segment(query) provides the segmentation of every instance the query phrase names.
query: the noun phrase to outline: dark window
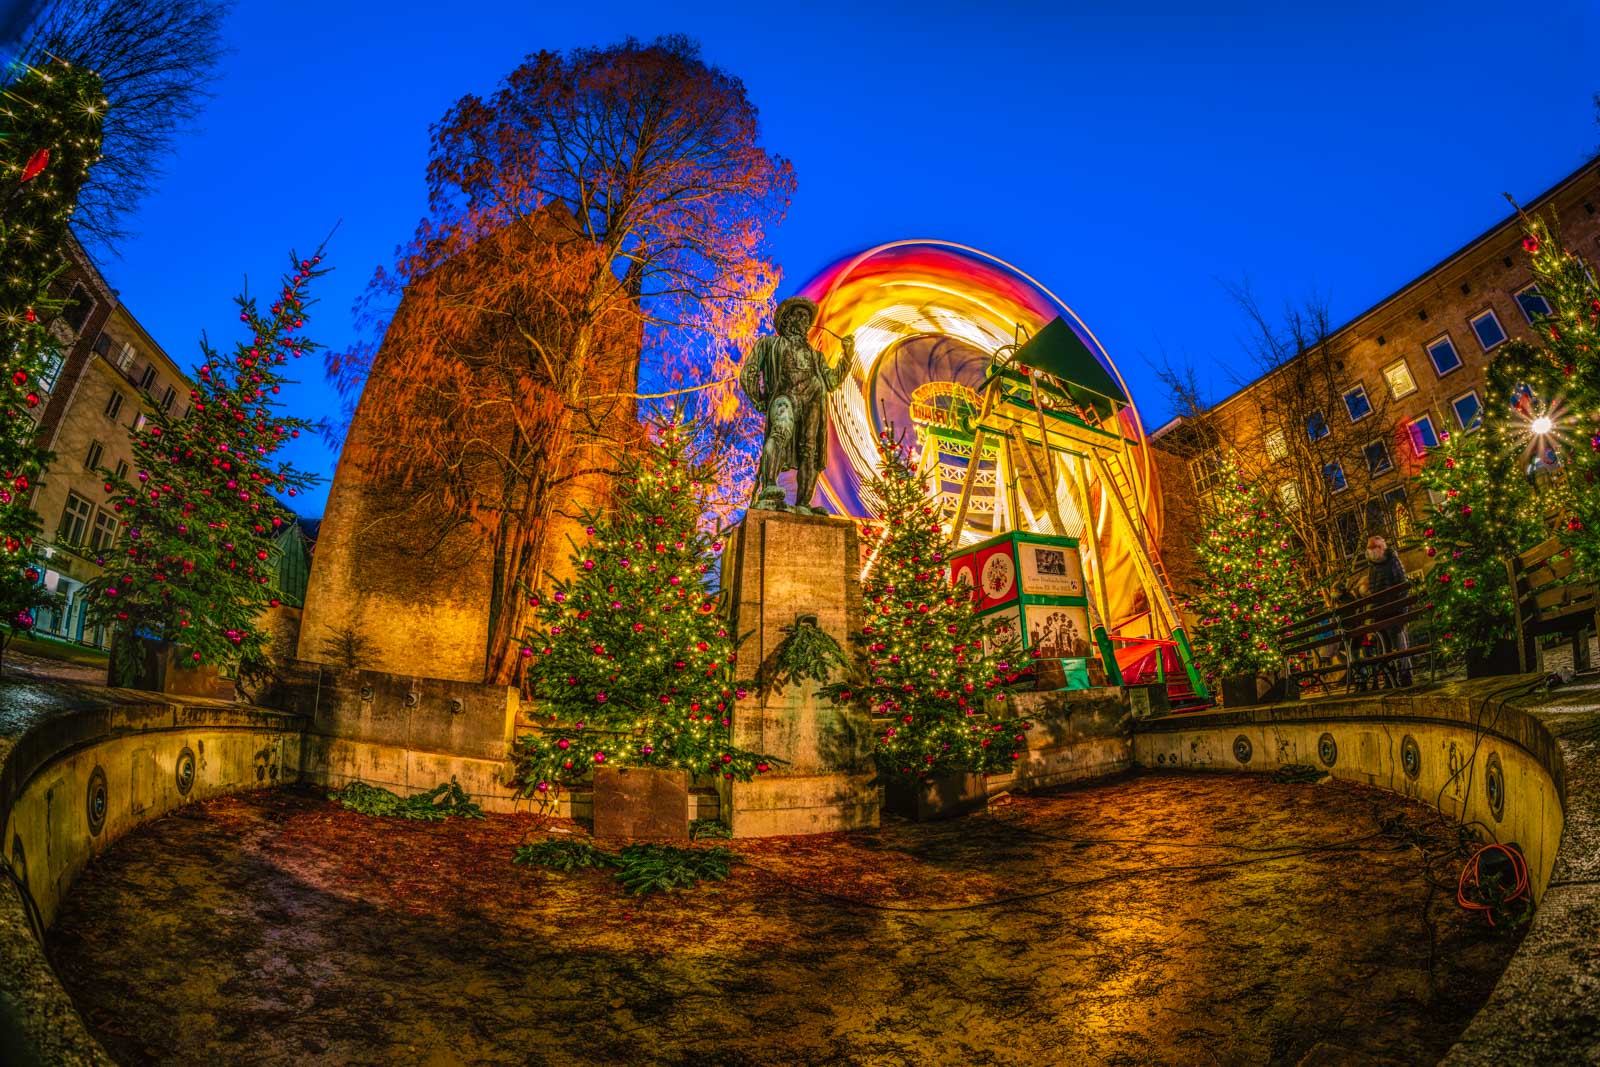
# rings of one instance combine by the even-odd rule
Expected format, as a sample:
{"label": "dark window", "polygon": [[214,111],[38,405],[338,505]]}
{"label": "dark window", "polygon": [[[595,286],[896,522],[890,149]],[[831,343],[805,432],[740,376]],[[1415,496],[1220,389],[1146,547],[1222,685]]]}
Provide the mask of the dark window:
{"label": "dark window", "polygon": [[81,333],[94,306],[94,301],[85,287],[75,283],[61,312],[62,319],[70,325],[75,333]]}
{"label": "dark window", "polygon": [[1208,492],[1221,480],[1225,466],[1221,454],[1213,451],[1205,453],[1189,462],[1190,469],[1197,491],[1201,493]]}
{"label": "dark window", "polygon": [[1353,509],[1337,515],[1336,524],[1339,546],[1345,556],[1352,556],[1362,550],[1367,536],[1362,527],[1361,516]]}
{"label": "dark window", "polygon": [[1414,450],[1419,456],[1427,450],[1438,446],[1439,442],[1437,433],[1429,416],[1425,415],[1419,417],[1411,422],[1408,428]]}
{"label": "dark window", "polygon": [[91,471],[97,469],[100,465],[103,453],[103,447],[100,442],[96,441],[91,443],[86,456],[85,463],[85,468]]}
{"label": "dark window", "polygon": [[1481,345],[1486,352],[1506,340],[1506,335],[1493,311],[1489,310],[1469,321]]}
{"label": "dark window", "polygon": [[1330,431],[1325,419],[1320,411],[1314,411],[1307,421],[1307,431],[1309,440],[1316,441],[1328,435]]}
{"label": "dark window", "polygon": [[153,365],[147,365],[138,380],[139,388],[143,390],[150,390],[156,379],[157,373]]}
{"label": "dark window", "polygon": [[1330,492],[1337,493],[1347,488],[1346,477],[1340,461],[1335,460],[1323,466],[1323,471],[1328,483]]}
{"label": "dark window", "polygon": [[1473,391],[1455,399],[1452,403],[1452,409],[1460,427],[1468,431],[1476,429],[1481,425],[1481,403],[1477,393]]}
{"label": "dark window", "polygon": [[1380,439],[1367,444],[1364,448],[1363,453],[1369,469],[1369,475],[1376,476],[1388,471],[1393,467],[1385,442]]}
{"label": "dark window", "polygon": [[118,416],[123,405],[124,399],[123,394],[117,390],[113,390],[111,397],[109,399],[104,413],[107,419],[115,420]]}
{"label": "dark window", "polygon": [[90,503],[76,494],[69,492],[58,531],[58,540],[65,544],[77,546],[83,543],[87,535],[92,508]]}
{"label": "dark window", "polygon": [[118,522],[112,513],[105,511],[101,511],[96,514],[90,539],[90,547],[97,552],[104,552],[113,547],[116,537]]}
{"label": "dark window", "polygon": [[124,460],[119,460],[116,465],[114,472],[117,479],[125,479],[128,472],[128,463]]}
{"label": "dark window", "polygon": [[1372,413],[1372,408],[1363,386],[1358,386],[1344,393],[1343,398],[1352,422],[1357,421]]}
{"label": "dark window", "polygon": [[1437,374],[1441,377],[1460,367],[1462,362],[1450,338],[1446,336],[1428,345],[1427,352],[1435,367]]}
{"label": "dark window", "polygon": [[176,391],[175,387],[169,386],[165,389],[161,402],[161,406],[164,411],[170,412],[176,397]]}
{"label": "dark window", "polygon": [[107,332],[101,331],[94,343],[93,348],[95,353],[105,358],[109,359],[116,347],[116,343]]}
{"label": "dark window", "polygon": [[1549,316],[1551,312],[1551,308],[1546,299],[1539,290],[1537,284],[1526,287],[1515,294],[1516,299],[1524,314],[1530,324],[1536,323],[1539,318]]}
{"label": "dark window", "polygon": [[40,387],[43,392],[49,392],[53,390],[64,361],[64,355],[54,344],[50,344],[45,348],[44,355],[45,362],[38,379]]}

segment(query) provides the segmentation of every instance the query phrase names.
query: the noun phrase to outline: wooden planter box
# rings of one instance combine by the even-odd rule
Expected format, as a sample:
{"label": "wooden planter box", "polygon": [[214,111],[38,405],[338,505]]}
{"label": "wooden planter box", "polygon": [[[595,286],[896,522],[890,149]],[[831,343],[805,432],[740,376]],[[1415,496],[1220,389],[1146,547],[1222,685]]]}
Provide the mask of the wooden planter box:
{"label": "wooden planter box", "polygon": [[950,774],[929,780],[900,778],[889,779],[884,786],[884,810],[919,822],[951,818],[986,808],[988,795],[984,776],[973,774]]}
{"label": "wooden planter box", "polygon": [[1468,678],[1473,678],[1502,675],[1514,675],[1520,673],[1521,667],[1516,643],[1513,639],[1501,638],[1486,652],[1472,652],[1466,656],[1466,670]]}
{"label": "wooden planter box", "polygon": [[1221,679],[1222,702],[1225,707],[1246,707],[1279,702],[1286,699],[1285,691],[1286,687],[1282,680],[1266,675],[1236,675]]}
{"label": "wooden planter box", "polygon": [[[167,694],[212,698],[218,696],[219,678],[217,668],[213,666],[191,667],[189,651],[169,643],[146,637],[133,637],[138,646],[137,653],[139,668],[137,676],[126,683],[125,687]],[[108,664],[108,685],[119,685],[113,668]],[[113,646],[110,663],[115,664],[118,658],[118,649]],[[118,636],[117,642],[131,639]]]}
{"label": "wooden planter box", "polygon": [[593,810],[593,833],[596,838],[620,838],[666,840],[688,840],[689,804],[689,774],[687,770],[677,769],[602,767],[595,772],[592,796]]}

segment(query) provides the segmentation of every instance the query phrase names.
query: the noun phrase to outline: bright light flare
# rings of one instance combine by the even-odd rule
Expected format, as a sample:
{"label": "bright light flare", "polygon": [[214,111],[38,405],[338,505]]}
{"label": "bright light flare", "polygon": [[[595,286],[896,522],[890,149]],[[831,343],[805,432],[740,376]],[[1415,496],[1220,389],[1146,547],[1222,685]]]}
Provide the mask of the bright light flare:
{"label": "bright light flare", "polygon": [[1537,417],[1531,422],[1530,428],[1533,434],[1537,436],[1545,436],[1551,433],[1554,428],[1554,421],[1547,415],[1542,415]]}

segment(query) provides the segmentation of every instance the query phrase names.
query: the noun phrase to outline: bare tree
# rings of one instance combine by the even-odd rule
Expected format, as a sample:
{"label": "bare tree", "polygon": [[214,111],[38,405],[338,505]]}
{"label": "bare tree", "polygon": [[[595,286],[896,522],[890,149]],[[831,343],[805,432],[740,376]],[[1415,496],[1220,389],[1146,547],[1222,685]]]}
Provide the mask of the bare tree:
{"label": "bare tree", "polygon": [[[102,156],[79,195],[73,228],[81,241],[111,250],[127,235],[122,222],[161,176],[161,162],[179,132],[191,127],[209,95],[208,87],[223,52],[220,28],[232,4],[227,0],[49,0],[34,7],[32,19],[13,37],[19,42],[17,53],[25,63],[37,63],[51,55],[93,70],[101,77],[110,107],[103,131]],[[9,39],[0,35],[0,47]]]}

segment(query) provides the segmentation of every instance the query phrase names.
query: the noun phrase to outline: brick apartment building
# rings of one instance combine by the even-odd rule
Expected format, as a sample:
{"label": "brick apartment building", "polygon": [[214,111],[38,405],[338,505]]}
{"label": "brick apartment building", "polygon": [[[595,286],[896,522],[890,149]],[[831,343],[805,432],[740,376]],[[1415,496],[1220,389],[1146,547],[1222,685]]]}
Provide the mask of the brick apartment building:
{"label": "brick apartment building", "polygon": [[[1404,537],[1427,512],[1427,494],[1414,480],[1424,456],[1444,433],[1473,432],[1479,424],[1487,367],[1498,349],[1511,338],[1531,338],[1534,318],[1548,309],[1532,278],[1518,217],[1512,214],[1356,318],[1321,335],[1309,348],[1200,413],[1174,419],[1151,434],[1158,449],[1168,452],[1162,465],[1169,513],[1162,549],[1180,592],[1194,571],[1193,545],[1199,529],[1198,503],[1214,485],[1226,458],[1236,463],[1250,481],[1273,492],[1286,522],[1322,550],[1324,574],[1338,580],[1341,571],[1353,578],[1362,569],[1354,565],[1369,533]],[[1600,161],[1592,160],[1524,207],[1529,213],[1555,211],[1566,244],[1593,262],[1600,261]],[[1419,570],[1424,559],[1415,549],[1403,557],[1409,570]]]}
{"label": "brick apartment building", "polygon": [[67,305],[51,327],[58,350],[51,373],[42,380],[48,395],[39,409],[39,441],[54,452],[54,459],[29,501],[42,520],[41,553],[45,558],[44,585],[66,597],[62,611],[40,613],[37,632],[104,647],[109,636],[86,622],[86,605],[78,595],[85,581],[101,573],[96,560],[105,557],[118,541],[119,523],[114,512],[104,505],[103,479],[97,467],[125,472],[134,460],[128,431],[141,425],[151,405],[181,411],[190,403],[191,382],[121,303],[80,246],[69,240],[68,269],[61,284],[67,289]]}

